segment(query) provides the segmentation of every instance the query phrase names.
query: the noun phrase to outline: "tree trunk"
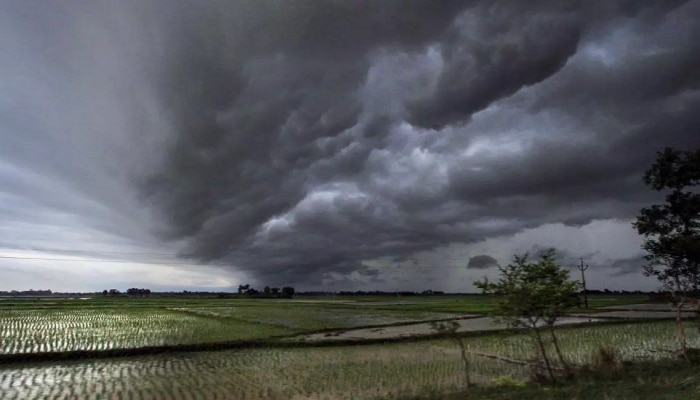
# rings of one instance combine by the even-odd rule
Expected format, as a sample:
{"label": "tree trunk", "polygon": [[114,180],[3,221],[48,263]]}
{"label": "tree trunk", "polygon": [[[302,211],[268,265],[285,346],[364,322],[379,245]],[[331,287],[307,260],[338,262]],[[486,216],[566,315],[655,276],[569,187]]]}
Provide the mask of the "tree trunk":
{"label": "tree trunk", "polygon": [[468,389],[471,385],[470,377],[469,364],[464,343],[461,338],[458,338],[457,340],[460,348],[462,360],[463,360],[464,366],[465,378],[466,386]]}
{"label": "tree trunk", "polygon": [[687,353],[687,341],[684,329],[682,318],[682,310],[684,303],[682,300],[677,306],[676,310],[677,312],[676,318],[678,334],[681,348],[681,352],[685,360],[689,361]]}
{"label": "tree trunk", "polygon": [[551,364],[548,358],[544,344],[538,327],[534,326],[533,328],[534,334],[539,351],[541,357],[545,364],[551,382],[554,382],[555,380]]}
{"label": "tree trunk", "polygon": [[560,362],[568,374],[569,373],[571,372],[569,366],[565,360],[559,346],[558,340],[555,333],[554,326],[555,325],[551,324],[549,325],[552,341],[554,347]]}
{"label": "tree trunk", "polygon": [[687,354],[687,342],[682,319],[682,310],[685,303],[687,293],[686,292],[684,285],[682,285],[680,279],[677,275],[675,278],[676,289],[678,294],[678,302],[676,305],[676,315],[677,331],[679,339],[681,349],[680,350],[683,357],[686,361],[690,361]]}

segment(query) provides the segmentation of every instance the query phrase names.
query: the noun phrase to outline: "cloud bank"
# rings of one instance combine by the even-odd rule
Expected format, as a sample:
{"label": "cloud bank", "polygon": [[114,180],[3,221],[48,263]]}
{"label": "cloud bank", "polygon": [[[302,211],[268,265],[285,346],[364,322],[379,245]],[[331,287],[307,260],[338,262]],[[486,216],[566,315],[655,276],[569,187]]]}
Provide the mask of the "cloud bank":
{"label": "cloud bank", "polygon": [[[308,287],[387,287],[432,284],[449,288],[454,275],[465,281],[512,256],[518,235],[558,242],[551,232],[568,228],[567,242],[536,245],[561,248],[564,262],[597,253],[601,277],[635,274],[629,261],[639,256],[638,239],[628,224],[641,207],[659,199],[641,183],[641,175],[661,147],[696,148],[700,145],[700,1],[637,2],[633,1],[381,1],[276,1],[96,2],[87,7],[71,1],[47,7],[15,3],[4,17],[2,41],[14,54],[0,68],[18,79],[2,79],[9,96],[0,100],[0,215],[23,239],[10,240],[15,247],[36,240],[49,220],[81,237],[102,237],[105,243],[175,252],[182,260],[224,266],[257,282]],[[579,245],[580,236],[601,226],[621,249]],[[20,228],[37,217],[43,228]]]}

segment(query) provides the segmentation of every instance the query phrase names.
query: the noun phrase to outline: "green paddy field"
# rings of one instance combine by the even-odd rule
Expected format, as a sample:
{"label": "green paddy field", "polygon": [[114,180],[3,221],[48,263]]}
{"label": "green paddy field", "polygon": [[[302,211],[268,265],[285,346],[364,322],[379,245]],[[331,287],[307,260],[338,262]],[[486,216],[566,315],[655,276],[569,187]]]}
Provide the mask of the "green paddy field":
{"label": "green paddy field", "polygon": [[[3,399],[47,398],[190,399],[387,399],[432,398],[501,398],[538,389],[519,384],[529,379],[529,368],[507,360],[532,360],[531,339],[521,333],[490,329],[484,316],[493,307],[493,300],[482,296],[435,296],[398,298],[316,297],[291,299],[115,298],[15,300],[0,300],[0,392]],[[621,360],[638,363],[667,361],[676,347],[675,322],[660,317],[646,318],[643,310],[636,309],[634,318],[594,318],[606,307],[642,303],[644,296],[593,297],[589,314],[593,323],[585,322],[559,327],[560,342],[569,363],[580,367],[593,362],[600,347],[613,348]],[[408,335],[378,339],[329,340],[347,331],[411,330],[427,321],[457,319],[468,329],[462,332],[469,354],[473,379],[480,387],[464,392],[464,374],[459,351],[452,341],[428,335]],[[700,336],[695,329],[688,329],[689,345],[700,348]],[[517,383],[506,392],[501,383]],[[297,340],[315,334],[316,340]],[[581,316],[582,310],[571,310]]]}

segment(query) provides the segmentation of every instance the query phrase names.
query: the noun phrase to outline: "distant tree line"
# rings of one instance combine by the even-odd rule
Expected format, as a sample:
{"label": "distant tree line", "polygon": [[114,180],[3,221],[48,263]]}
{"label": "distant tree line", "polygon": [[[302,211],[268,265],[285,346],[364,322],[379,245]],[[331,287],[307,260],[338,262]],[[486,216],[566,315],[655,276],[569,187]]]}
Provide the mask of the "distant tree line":
{"label": "distant tree line", "polygon": [[148,296],[151,294],[151,290],[146,288],[128,288],[126,292],[128,296],[135,297],[137,296],[142,297]]}
{"label": "distant tree line", "polygon": [[[130,297],[143,297],[150,296],[152,290],[144,288],[130,288],[124,293]],[[102,295],[104,296],[115,297],[120,296],[123,294],[117,289],[111,289],[107,290],[103,290]]]}
{"label": "distant tree line", "polygon": [[28,289],[30,290],[20,291],[15,290],[7,291],[0,291],[0,296],[47,296],[53,293],[51,290],[40,290]]}
{"label": "distant tree line", "polygon": [[294,288],[290,286],[285,286],[281,288],[275,287],[265,286],[262,291],[258,290],[254,288],[249,284],[244,284],[238,286],[238,294],[241,295],[258,297],[281,298],[292,298],[296,292]]}

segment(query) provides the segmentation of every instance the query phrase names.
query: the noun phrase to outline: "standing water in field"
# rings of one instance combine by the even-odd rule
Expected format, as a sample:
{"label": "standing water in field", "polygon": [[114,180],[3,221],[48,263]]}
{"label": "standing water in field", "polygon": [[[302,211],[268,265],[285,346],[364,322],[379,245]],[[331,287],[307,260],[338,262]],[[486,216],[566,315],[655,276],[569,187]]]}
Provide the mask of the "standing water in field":
{"label": "standing water in field", "polygon": [[[0,366],[0,391],[4,399],[47,398],[75,398],[93,394],[99,396],[108,394],[122,399],[143,398],[179,398],[208,399],[216,397],[244,399],[352,398],[392,397],[396,395],[413,396],[428,390],[443,392],[461,388],[464,376],[459,352],[451,341],[431,339],[418,342],[351,346],[253,349],[232,351],[169,354],[121,359],[76,361],[50,365]],[[571,365],[582,365],[591,362],[602,344],[614,348],[623,360],[651,360],[670,356],[667,350],[676,348],[674,323],[670,320],[645,323],[571,327],[559,332],[560,347]],[[517,360],[532,360],[530,336],[522,334],[492,334],[465,338],[474,383],[489,384],[496,378],[507,375],[519,379],[527,379],[529,372],[527,367],[481,356],[485,354]],[[700,346],[700,336],[693,332],[688,338],[690,346]]]}

